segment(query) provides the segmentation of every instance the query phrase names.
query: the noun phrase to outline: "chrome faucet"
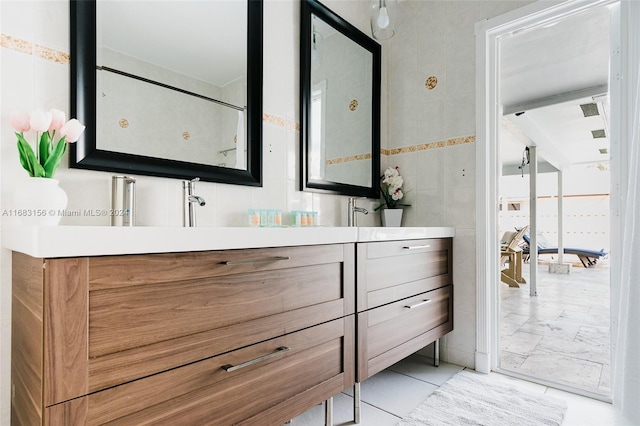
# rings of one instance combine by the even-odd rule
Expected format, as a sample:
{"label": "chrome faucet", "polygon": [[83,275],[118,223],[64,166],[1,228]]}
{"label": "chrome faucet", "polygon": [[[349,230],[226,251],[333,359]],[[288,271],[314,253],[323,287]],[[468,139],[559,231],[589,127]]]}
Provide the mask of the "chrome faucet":
{"label": "chrome faucet", "polygon": [[183,226],[188,227],[196,227],[196,215],[195,204],[202,206],[206,204],[204,198],[194,195],[195,187],[195,183],[200,180],[197,177],[191,180],[187,180],[183,181]]}
{"label": "chrome faucet", "polygon": [[357,226],[356,213],[362,213],[366,215],[369,213],[367,209],[356,206],[356,198],[351,196],[348,200],[348,225],[346,226],[352,227]]}

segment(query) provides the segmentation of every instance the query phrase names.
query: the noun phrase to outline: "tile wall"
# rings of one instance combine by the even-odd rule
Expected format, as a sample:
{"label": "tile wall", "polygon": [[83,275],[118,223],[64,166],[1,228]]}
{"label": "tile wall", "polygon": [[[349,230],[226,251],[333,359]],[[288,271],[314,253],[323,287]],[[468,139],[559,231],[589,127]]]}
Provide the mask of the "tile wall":
{"label": "tile wall", "polygon": [[476,22],[507,12],[530,2],[514,1],[424,1],[415,0],[399,2],[400,19],[396,35],[386,43],[384,51],[387,70],[387,142],[384,146],[383,165],[398,166],[405,181],[406,202],[412,206],[405,210],[404,226],[452,226],[456,228],[454,243],[454,304],[454,331],[445,337],[441,343],[443,358],[449,362],[468,367],[474,367],[476,316],[475,283],[475,184],[475,45],[474,26]]}

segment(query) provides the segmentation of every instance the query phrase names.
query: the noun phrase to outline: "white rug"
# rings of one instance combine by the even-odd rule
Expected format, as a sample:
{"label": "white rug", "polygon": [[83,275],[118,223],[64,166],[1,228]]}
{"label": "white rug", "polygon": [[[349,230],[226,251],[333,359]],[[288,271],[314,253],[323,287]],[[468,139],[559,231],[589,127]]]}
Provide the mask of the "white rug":
{"label": "white rug", "polygon": [[488,376],[466,371],[462,371],[450,379],[433,393],[406,418],[399,422],[398,426],[450,426],[473,425],[500,426],[522,426],[561,425],[567,408],[566,403],[562,400],[541,394],[529,394],[509,385],[489,379]]}

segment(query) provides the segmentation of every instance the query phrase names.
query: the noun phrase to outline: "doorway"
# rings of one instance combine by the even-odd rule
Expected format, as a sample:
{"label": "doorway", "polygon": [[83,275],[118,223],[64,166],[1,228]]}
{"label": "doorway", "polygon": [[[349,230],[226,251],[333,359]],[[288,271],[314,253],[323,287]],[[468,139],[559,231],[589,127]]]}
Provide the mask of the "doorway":
{"label": "doorway", "polygon": [[[521,210],[499,209],[499,232],[530,226],[516,250],[524,252],[525,263],[512,259],[523,272],[520,285],[498,285],[500,324],[498,370],[504,373],[552,383],[569,391],[604,398],[610,398],[610,287],[607,255],[610,251],[609,231],[610,149],[608,88],[610,53],[610,7],[600,5],[543,25],[514,32],[500,39],[500,103],[502,107],[498,145],[501,169],[499,186],[501,205]],[[531,253],[530,246],[539,247],[538,255]]]}
{"label": "doorway", "polygon": [[[566,2],[548,7],[535,3],[493,19],[476,25],[477,43],[478,106],[477,135],[477,170],[485,170],[478,174],[477,201],[477,218],[478,228],[477,243],[478,313],[476,369],[486,372],[500,368],[500,335],[499,331],[500,315],[499,259],[498,254],[500,231],[498,220],[501,168],[500,161],[500,136],[499,119],[505,111],[500,96],[502,85],[500,77],[500,55],[503,41],[506,37],[538,28],[552,28],[562,21],[604,6],[609,7],[613,16],[612,23],[612,37],[616,36],[617,1],[596,0],[584,2]],[[607,89],[613,104],[619,98],[619,83],[614,81]],[[612,189],[619,178],[614,170],[612,177]],[[615,70],[617,60],[613,57],[611,67]],[[613,266],[618,260],[613,257],[609,260]],[[562,170],[562,157],[559,156],[558,164]],[[540,382],[549,385],[549,381],[542,379]],[[537,99],[545,101],[545,95]],[[616,226],[614,218],[612,229]]]}

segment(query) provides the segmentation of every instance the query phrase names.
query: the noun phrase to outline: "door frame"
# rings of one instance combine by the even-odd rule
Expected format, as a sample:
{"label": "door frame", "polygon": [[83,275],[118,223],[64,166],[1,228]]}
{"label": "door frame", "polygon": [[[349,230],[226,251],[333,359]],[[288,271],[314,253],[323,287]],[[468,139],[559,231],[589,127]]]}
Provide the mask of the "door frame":
{"label": "door frame", "polygon": [[[624,1],[614,0],[566,0],[552,5],[547,2],[536,2],[491,19],[477,23],[475,27],[476,39],[476,333],[475,369],[486,374],[497,368],[499,357],[499,278],[498,254],[499,240],[498,230],[499,188],[500,171],[498,139],[499,127],[498,120],[502,110],[499,101],[500,80],[499,76],[500,42],[501,38],[518,30],[546,25],[588,9],[609,4],[612,10],[611,31],[612,49],[610,57],[610,97],[611,119],[610,127],[611,163],[611,254],[611,284],[619,282],[620,256],[622,246],[620,223],[621,194],[624,194],[627,171],[623,160],[626,156],[628,139],[624,137],[625,119],[628,109],[623,97],[629,83],[621,77],[626,68],[624,54],[627,48],[625,37],[628,30],[622,17],[627,6]],[[617,293],[614,285],[611,285],[611,318],[615,318],[617,311]],[[615,337],[616,327],[611,322],[611,335]],[[615,358],[612,354],[612,372]]]}

